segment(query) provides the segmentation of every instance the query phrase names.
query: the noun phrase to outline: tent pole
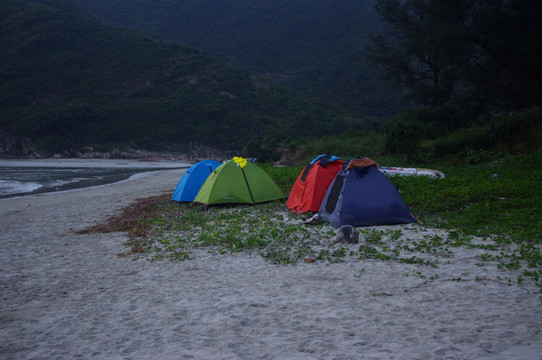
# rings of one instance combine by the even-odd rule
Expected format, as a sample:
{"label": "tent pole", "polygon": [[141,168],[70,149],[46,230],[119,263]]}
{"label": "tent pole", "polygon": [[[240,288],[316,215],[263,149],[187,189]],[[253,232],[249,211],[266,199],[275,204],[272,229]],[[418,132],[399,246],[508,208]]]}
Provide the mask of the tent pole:
{"label": "tent pole", "polygon": [[252,202],[252,204],[255,204],[255,201],[252,194],[248,181],[246,177],[246,175],[244,171],[245,170],[241,168],[242,173],[250,195]]}

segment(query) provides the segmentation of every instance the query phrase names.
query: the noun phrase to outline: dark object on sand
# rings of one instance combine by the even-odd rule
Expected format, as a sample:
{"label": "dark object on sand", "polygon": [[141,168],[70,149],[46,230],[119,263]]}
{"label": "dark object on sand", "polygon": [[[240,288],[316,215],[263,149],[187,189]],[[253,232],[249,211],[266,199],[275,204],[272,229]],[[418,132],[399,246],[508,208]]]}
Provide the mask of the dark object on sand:
{"label": "dark object on sand", "polygon": [[336,237],[336,242],[340,243],[357,244],[359,239],[359,235],[357,231],[353,226],[349,225],[343,225],[337,230]]}

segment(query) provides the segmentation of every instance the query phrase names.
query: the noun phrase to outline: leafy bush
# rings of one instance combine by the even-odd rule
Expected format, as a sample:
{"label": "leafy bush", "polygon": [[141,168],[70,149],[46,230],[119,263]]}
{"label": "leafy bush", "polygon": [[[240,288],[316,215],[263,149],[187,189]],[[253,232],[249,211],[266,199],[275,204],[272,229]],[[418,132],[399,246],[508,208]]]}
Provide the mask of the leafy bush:
{"label": "leafy bush", "polygon": [[[430,148],[431,155],[435,157],[442,157],[446,155],[456,155],[460,158],[465,158],[475,154],[484,154],[508,152],[515,153],[524,153],[533,152],[539,150],[542,143],[542,109],[538,108],[529,108],[517,113],[505,115],[497,118],[493,117],[485,120],[490,124],[482,126],[474,126],[467,128],[458,129],[446,136],[437,139],[428,143],[426,147]],[[480,160],[488,160],[485,157]]]}
{"label": "leafy bush", "polygon": [[519,112],[506,115],[499,118],[492,122],[490,126],[488,136],[495,143],[504,143],[506,150],[511,151],[517,150],[524,152],[530,152],[538,150],[542,143],[542,108],[533,107],[525,109]]}
{"label": "leafy bush", "polygon": [[483,149],[487,143],[487,127],[473,127],[471,128],[459,130],[446,137],[441,138],[435,141],[432,147],[432,154],[437,157],[441,157],[450,154],[456,154],[460,153],[466,149]]}
{"label": "leafy bush", "polygon": [[456,129],[465,127],[469,121],[465,108],[451,103],[447,103],[442,105],[431,108],[426,108],[418,109],[416,113],[416,120],[424,124],[422,131],[422,137],[428,139],[434,139],[443,136]]}
{"label": "leafy bush", "polygon": [[422,137],[421,132],[422,128],[421,124],[417,119],[417,111],[413,110],[409,110],[394,117],[382,126],[382,130],[386,137],[386,151],[392,154],[406,154],[411,160],[419,151]]}
{"label": "leafy bush", "polygon": [[251,138],[245,146],[243,150],[243,154],[247,157],[256,158],[259,162],[263,162],[276,161],[280,159],[280,154],[277,150],[277,141],[273,137],[269,136],[256,136]]}

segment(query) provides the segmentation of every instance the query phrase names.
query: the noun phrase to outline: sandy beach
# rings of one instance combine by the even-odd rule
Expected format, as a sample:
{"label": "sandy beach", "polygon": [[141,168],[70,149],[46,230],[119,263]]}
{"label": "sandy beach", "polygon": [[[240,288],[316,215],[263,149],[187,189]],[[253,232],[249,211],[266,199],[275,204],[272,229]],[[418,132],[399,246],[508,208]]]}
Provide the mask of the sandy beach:
{"label": "sandy beach", "polygon": [[[77,230],[103,222],[136,199],[173,191],[183,170],[158,170],[122,182],[97,187],[0,200],[0,359],[415,359],[542,359],[542,301],[540,289],[530,282],[510,285],[498,280],[504,274],[495,266],[479,267],[473,253],[460,253],[438,269],[441,278],[435,280],[412,276],[413,265],[387,261],[347,261],[340,263],[302,263],[295,265],[272,265],[256,254],[214,255],[202,250],[191,260],[172,262],[117,257],[125,248],[126,236],[122,233],[94,234],[75,234]],[[478,275],[486,281],[476,281]]]}

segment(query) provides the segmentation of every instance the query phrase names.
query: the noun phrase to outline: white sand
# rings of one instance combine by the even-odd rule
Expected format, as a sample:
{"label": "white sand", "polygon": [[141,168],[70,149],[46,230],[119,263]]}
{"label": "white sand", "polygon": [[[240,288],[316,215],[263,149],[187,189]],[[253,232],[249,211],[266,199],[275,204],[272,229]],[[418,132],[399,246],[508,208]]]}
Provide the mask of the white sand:
{"label": "white sand", "polygon": [[[259,257],[246,254],[216,256],[200,251],[190,260],[181,262],[137,260],[115,256],[124,249],[124,233],[74,235],[74,231],[103,221],[134,199],[173,190],[180,176],[180,170],[163,170],[121,183],[80,190],[0,200],[0,359],[375,359],[542,359],[542,302],[538,288],[530,282],[509,286],[495,279],[504,274],[495,267],[478,267],[473,256],[454,257],[448,265],[438,266],[439,279],[433,281],[410,275],[416,266],[388,261],[351,261],[335,264],[311,263],[283,266],[272,265]],[[493,280],[474,281],[477,275]],[[462,282],[450,281],[458,276],[465,278]]]}

